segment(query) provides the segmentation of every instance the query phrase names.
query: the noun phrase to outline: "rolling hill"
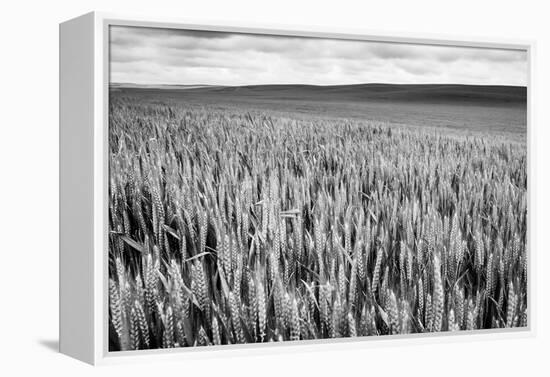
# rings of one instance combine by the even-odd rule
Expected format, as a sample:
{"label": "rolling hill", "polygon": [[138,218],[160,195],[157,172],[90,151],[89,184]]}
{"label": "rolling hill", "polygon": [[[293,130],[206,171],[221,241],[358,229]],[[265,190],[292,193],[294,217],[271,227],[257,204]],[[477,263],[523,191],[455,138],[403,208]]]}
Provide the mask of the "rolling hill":
{"label": "rolling hill", "polygon": [[238,86],[180,85],[157,85],[153,86],[130,84],[111,84],[111,97],[130,97],[139,102],[173,104],[195,106],[209,106],[215,109],[233,108],[243,111],[258,111],[278,116],[310,118],[320,117],[371,120],[413,126],[427,126],[487,132],[511,132],[517,135],[526,135],[527,126],[527,91],[526,87],[443,84],[412,85],[378,84],[337,85],[333,86],[298,85],[260,85]]}
{"label": "rolling hill", "polygon": [[191,94],[198,95],[227,95],[241,97],[252,97],[257,99],[276,100],[294,100],[347,101],[359,102],[366,101],[386,101],[471,104],[477,105],[488,104],[492,105],[525,104],[527,97],[527,91],[525,87],[513,86],[492,86],[445,84],[423,84],[419,85],[399,84],[363,84],[324,86],[308,85],[260,85],[238,86],[186,85],[158,85],[114,84],[110,87],[122,90],[127,89],[136,89],[144,91],[168,90],[175,96],[179,91],[184,97]]}

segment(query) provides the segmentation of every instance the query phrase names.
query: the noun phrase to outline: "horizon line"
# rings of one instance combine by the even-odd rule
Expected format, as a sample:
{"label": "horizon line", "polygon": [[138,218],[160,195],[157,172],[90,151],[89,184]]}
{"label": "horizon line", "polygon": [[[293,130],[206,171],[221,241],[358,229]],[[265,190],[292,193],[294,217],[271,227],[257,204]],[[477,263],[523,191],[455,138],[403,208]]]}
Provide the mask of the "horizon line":
{"label": "horizon line", "polygon": [[479,84],[457,83],[400,83],[378,82],[362,82],[350,84],[317,84],[295,83],[284,83],[246,84],[233,85],[221,84],[213,84],[195,83],[191,84],[175,83],[147,83],[125,82],[109,82],[108,85],[124,85],[157,86],[191,86],[204,87],[208,86],[215,87],[242,87],[265,86],[302,86],[325,87],[348,86],[371,85],[381,85],[410,86],[414,85],[419,86],[437,86],[435,85],[444,86],[448,85],[461,86],[483,86],[487,87],[491,86],[496,87],[512,87],[527,88],[529,85],[495,84]]}

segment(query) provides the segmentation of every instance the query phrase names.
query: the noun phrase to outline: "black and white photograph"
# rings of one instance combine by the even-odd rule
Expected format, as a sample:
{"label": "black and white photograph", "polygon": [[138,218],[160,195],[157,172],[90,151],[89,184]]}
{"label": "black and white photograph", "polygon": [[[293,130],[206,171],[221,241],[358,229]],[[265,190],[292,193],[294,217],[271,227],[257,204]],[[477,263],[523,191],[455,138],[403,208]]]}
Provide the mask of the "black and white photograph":
{"label": "black and white photograph", "polygon": [[401,335],[469,332],[527,327],[529,320],[527,226],[527,100],[529,69],[527,50],[341,38],[111,25],[109,29],[108,180],[108,351],[119,351]]}

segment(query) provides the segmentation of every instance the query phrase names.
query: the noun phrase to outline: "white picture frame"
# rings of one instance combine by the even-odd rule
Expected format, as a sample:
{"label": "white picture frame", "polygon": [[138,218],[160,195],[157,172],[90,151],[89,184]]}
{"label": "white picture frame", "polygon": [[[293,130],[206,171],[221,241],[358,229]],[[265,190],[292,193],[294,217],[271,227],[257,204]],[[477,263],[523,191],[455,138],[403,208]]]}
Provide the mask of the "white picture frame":
{"label": "white picture frame", "polygon": [[[535,46],[533,41],[499,40],[480,38],[466,38],[408,33],[382,33],[360,30],[334,29],[303,26],[245,24],[225,22],[207,22],[141,17],[92,12],[60,24],[60,324],[60,352],[91,364],[103,364],[164,359],[203,358],[237,355],[301,352],[332,349],[337,350],[362,347],[366,348],[390,345],[414,345],[428,342],[473,341],[496,338],[500,339],[535,336],[534,272],[535,252],[533,248],[533,210],[531,177],[534,173],[533,151],[535,130],[532,121],[532,57]],[[526,50],[528,56],[529,74],[527,89],[528,197],[528,328],[462,331],[451,336],[446,333],[415,334],[404,336],[367,337],[263,344],[248,344],[212,347],[200,347],[114,352],[108,352],[108,254],[107,250],[108,182],[107,132],[108,126],[108,28],[112,25],[140,26],[234,32],[377,41]]]}

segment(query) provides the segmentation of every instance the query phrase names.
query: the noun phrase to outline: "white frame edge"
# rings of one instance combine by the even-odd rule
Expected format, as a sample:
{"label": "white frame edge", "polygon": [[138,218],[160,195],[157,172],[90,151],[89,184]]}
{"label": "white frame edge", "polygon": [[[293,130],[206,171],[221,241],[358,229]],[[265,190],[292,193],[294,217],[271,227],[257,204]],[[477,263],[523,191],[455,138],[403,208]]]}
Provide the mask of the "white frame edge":
{"label": "white frame edge", "polygon": [[[60,24],[60,352],[92,364],[106,364],[256,355],[281,354],[327,350],[366,349],[372,347],[410,345],[533,337],[536,333],[535,275],[534,230],[532,224],[534,213],[535,190],[532,184],[535,172],[534,149],[533,102],[534,41],[474,37],[444,36],[433,34],[375,32],[357,29],[228,22],[134,16],[94,12]],[[117,352],[108,352],[108,255],[107,251],[108,213],[108,29],[109,25],[156,27],[304,36],[310,37],[365,40],[401,43],[428,44],[523,50],[527,51],[529,63],[527,123],[528,163],[528,327],[524,329],[498,329],[463,331],[450,335],[446,332],[440,333],[336,339],[262,344],[255,344]],[[79,208],[71,210],[85,191],[86,209]],[[82,246],[82,236],[92,235],[91,244]],[[90,86],[83,86],[69,80],[77,76]],[[83,143],[83,148],[73,147],[72,138],[77,138]],[[77,180],[73,174],[83,170],[86,179]],[[88,158],[90,149],[93,153],[93,167],[90,169]],[[72,171],[66,159],[73,161]],[[82,60],[91,50],[93,54]]]}
{"label": "white frame edge", "polygon": [[96,124],[94,116],[94,64],[94,14],[87,14],[60,25],[60,83],[60,166],[60,249],[59,288],[60,298],[59,305],[60,321],[59,325],[60,337],[59,347],[61,352],[90,363],[94,362],[94,339],[96,335],[93,321],[95,317],[94,310],[95,304],[93,300],[95,278],[92,263],[94,252],[93,216],[94,190],[93,182],[94,176],[94,142],[93,138]]}

